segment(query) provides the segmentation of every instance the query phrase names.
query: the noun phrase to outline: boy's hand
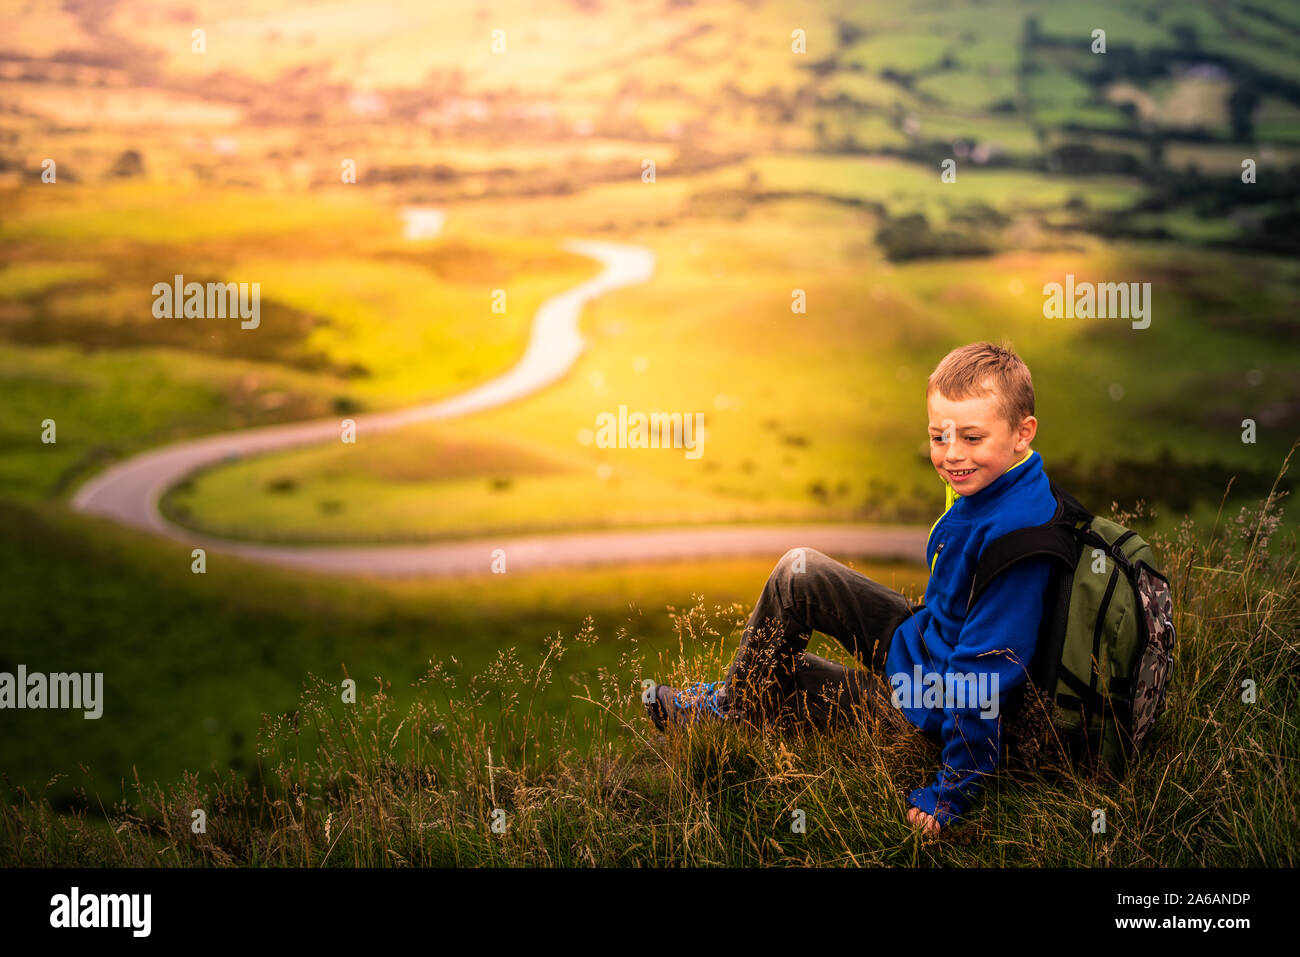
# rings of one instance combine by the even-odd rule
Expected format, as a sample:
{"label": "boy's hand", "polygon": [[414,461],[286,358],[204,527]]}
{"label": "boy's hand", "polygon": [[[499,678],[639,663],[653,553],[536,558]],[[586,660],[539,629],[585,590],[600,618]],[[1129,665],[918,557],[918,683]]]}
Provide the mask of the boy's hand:
{"label": "boy's hand", "polygon": [[939,834],[941,828],[937,820],[931,815],[914,806],[908,809],[907,817],[908,821],[914,826],[918,825],[922,826],[924,833],[931,836]]}

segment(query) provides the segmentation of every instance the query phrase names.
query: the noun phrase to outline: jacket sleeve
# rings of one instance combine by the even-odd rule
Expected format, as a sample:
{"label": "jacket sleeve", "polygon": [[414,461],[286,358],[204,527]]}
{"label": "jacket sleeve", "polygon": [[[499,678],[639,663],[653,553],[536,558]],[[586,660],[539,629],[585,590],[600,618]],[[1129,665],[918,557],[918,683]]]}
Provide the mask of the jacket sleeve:
{"label": "jacket sleeve", "polygon": [[[996,769],[1001,755],[1001,709],[1009,693],[1023,683],[1036,646],[1050,571],[1049,559],[1027,559],[997,576],[984,591],[964,621],[950,659],[945,680],[971,673],[979,678],[970,687],[992,691],[996,680],[996,708],[982,708],[977,694],[944,702],[942,762],[935,783],[915,790],[909,795],[910,804],[934,816],[941,826],[960,820],[967,812],[986,777]],[[981,711],[996,711],[987,717]]]}

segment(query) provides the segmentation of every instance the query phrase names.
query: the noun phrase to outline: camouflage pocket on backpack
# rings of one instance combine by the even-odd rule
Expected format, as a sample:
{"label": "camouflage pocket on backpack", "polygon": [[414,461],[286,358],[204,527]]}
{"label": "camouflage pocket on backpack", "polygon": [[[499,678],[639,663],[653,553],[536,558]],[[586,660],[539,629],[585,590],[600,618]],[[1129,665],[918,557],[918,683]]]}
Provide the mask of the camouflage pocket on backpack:
{"label": "camouflage pocket on backpack", "polygon": [[1132,738],[1135,746],[1140,746],[1164,705],[1166,687],[1176,634],[1172,620],[1171,592],[1168,582],[1143,564],[1139,563],[1136,570],[1136,582],[1148,639],[1137,672],[1133,695]]}

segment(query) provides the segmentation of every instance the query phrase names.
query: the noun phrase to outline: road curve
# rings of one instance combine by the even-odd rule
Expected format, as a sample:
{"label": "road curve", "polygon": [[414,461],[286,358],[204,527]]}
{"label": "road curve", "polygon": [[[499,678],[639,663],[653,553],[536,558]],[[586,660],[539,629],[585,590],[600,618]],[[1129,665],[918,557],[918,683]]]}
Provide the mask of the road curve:
{"label": "road curve", "polygon": [[[73,509],[165,536],[186,545],[289,568],[337,574],[440,577],[490,572],[495,549],[503,549],[508,571],[700,557],[779,555],[790,547],[807,546],[831,553],[915,560],[924,553],[924,528],[842,525],[694,526],[677,529],[630,530],[489,539],[421,545],[334,546],[330,545],[278,546],[207,537],[169,522],[157,509],[162,493],[196,471],[226,461],[339,439],[341,417],[226,432],[170,444],[116,463],[78,489],[71,499]],[[534,317],[525,353],[517,364],[498,377],[455,396],[409,408],[353,416],[358,438],[423,421],[449,418],[498,406],[522,397],[561,378],[585,348],[578,324],[583,304],[608,291],[649,280],[655,266],[652,252],[638,247],[587,240],[567,240],[563,248],[600,260],[606,268],[597,276],[544,301]]]}

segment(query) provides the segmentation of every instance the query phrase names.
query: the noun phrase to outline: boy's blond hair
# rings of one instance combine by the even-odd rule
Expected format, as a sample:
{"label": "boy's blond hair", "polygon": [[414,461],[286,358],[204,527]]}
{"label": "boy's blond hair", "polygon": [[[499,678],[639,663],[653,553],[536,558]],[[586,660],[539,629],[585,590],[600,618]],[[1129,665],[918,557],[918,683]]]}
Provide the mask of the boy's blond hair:
{"label": "boy's blond hair", "polygon": [[1025,417],[1034,415],[1035,402],[1032,378],[1028,367],[1010,347],[980,341],[954,349],[943,358],[929,377],[927,388],[927,397],[936,391],[949,400],[957,401],[996,394],[1001,413],[1015,430]]}

